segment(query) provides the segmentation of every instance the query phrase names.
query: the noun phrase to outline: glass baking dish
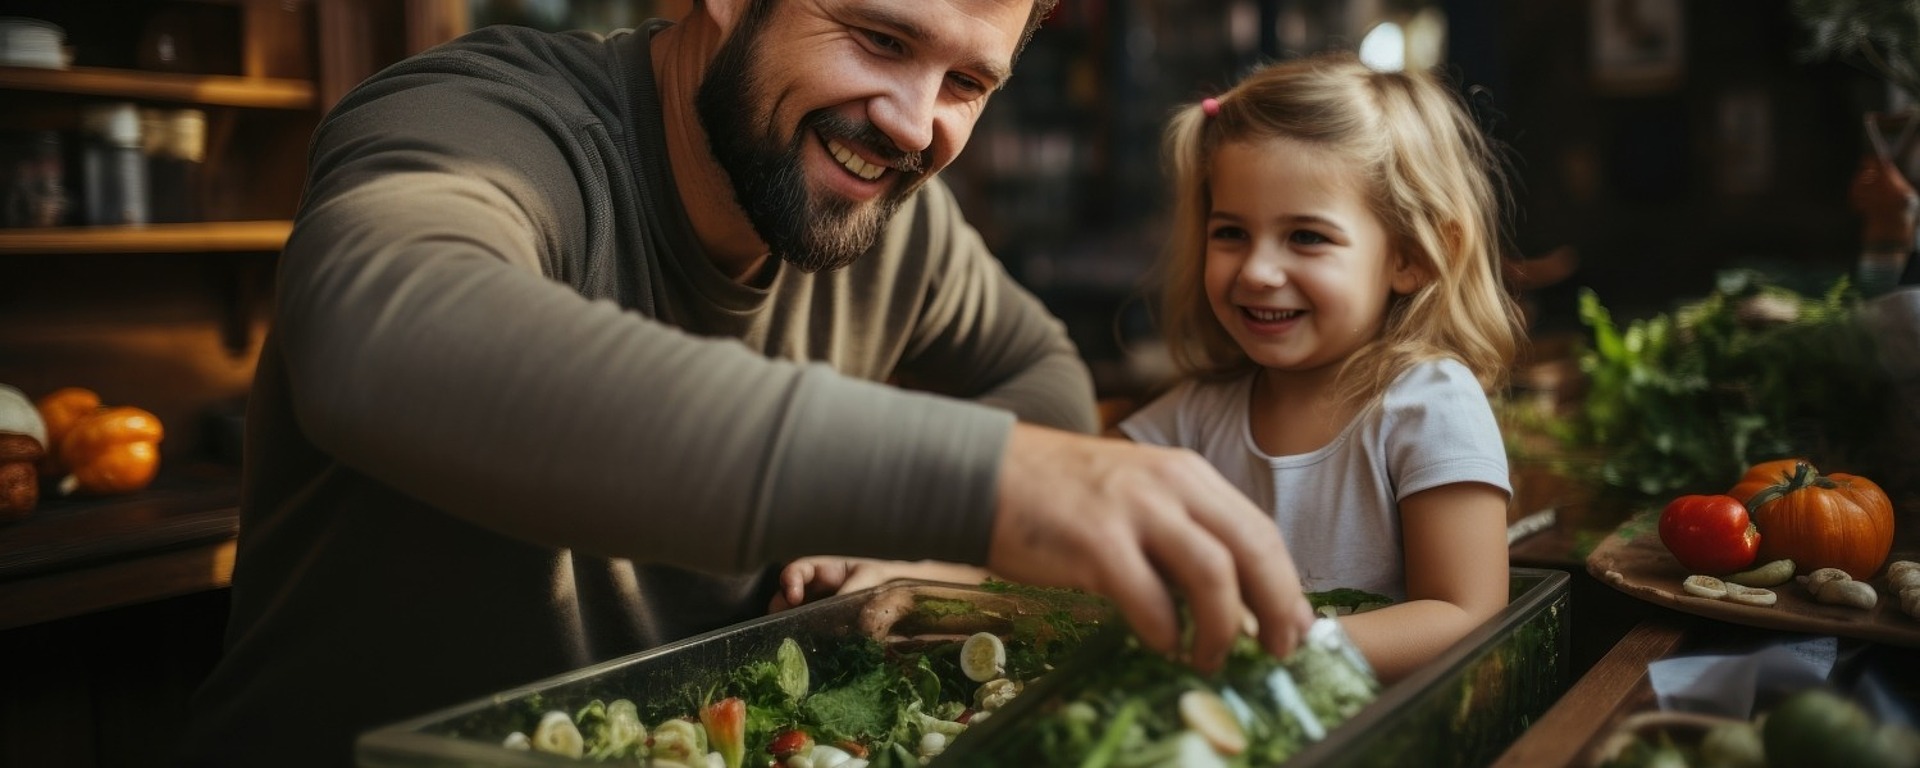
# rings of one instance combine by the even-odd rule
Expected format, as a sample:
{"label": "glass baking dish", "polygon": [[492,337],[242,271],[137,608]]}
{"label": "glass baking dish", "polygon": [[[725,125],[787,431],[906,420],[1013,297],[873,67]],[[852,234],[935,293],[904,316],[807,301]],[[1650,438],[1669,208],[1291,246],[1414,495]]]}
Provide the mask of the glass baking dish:
{"label": "glass baking dish", "polygon": [[[356,743],[357,762],[368,767],[578,765],[564,756],[505,748],[502,742],[514,731],[531,732],[542,710],[573,711],[591,701],[625,698],[639,703],[685,696],[688,690],[715,690],[743,663],[772,658],[783,639],[794,638],[811,655],[860,638],[959,637],[976,631],[1010,634],[1018,621],[1072,622],[1087,627],[1081,655],[1110,659],[1112,636],[1124,633],[1105,602],[1062,590],[1000,590],[925,582],[903,581],[818,602],[551,678],[368,732]],[[1570,685],[1568,575],[1558,570],[1512,569],[1510,605],[1422,671],[1379,692],[1375,700],[1285,762],[1289,765],[1483,765],[1498,755]],[[1015,743],[1026,713],[1044,712],[1076,691],[1071,674],[1043,677],[991,721],[970,729],[931,763],[959,765],[1009,764],[991,759],[999,742]],[[1061,667],[1088,663],[1063,645]]]}

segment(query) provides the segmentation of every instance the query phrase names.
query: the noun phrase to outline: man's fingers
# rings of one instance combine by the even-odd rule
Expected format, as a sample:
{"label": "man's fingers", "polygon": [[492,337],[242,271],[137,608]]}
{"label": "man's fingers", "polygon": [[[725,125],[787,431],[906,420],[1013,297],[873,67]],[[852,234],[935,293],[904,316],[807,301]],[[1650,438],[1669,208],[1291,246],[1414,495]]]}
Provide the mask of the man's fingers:
{"label": "man's fingers", "polygon": [[1276,657],[1285,657],[1299,645],[1313,619],[1313,610],[1300,586],[1300,574],[1286,553],[1286,544],[1273,520],[1255,510],[1253,516],[1232,509],[1199,512],[1194,518],[1228,549],[1233,563],[1238,564],[1238,583],[1248,609],[1260,623],[1260,644]]}
{"label": "man's fingers", "polygon": [[1234,562],[1229,549],[1203,529],[1182,523],[1146,533],[1149,553],[1165,577],[1185,597],[1192,629],[1191,662],[1200,672],[1210,673],[1221,668],[1241,625],[1244,611]]}
{"label": "man's fingers", "polygon": [[[1315,617],[1301,587],[1301,581],[1277,527],[1271,517],[1236,492],[1210,493],[1205,498],[1228,500],[1223,503],[1194,506],[1193,519],[1227,550],[1222,559],[1229,558],[1247,609],[1251,611],[1258,623],[1263,647],[1275,656],[1286,656],[1297,646]],[[1223,478],[1202,472],[1202,483],[1225,482]]]}
{"label": "man's fingers", "polygon": [[1124,619],[1148,648],[1164,655],[1170,655],[1178,649],[1178,624],[1173,597],[1159,574],[1135,545],[1116,548],[1099,577],[1102,591],[1114,601]]}

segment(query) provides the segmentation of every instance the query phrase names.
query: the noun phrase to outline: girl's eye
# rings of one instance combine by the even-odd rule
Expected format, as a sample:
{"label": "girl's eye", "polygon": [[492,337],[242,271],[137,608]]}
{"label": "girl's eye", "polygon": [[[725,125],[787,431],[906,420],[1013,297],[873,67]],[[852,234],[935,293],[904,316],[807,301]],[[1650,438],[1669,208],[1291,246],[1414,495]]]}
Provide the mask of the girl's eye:
{"label": "girl's eye", "polygon": [[1297,230],[1289,238],[1297,244],[1306,245],[1316,245],[1331,242],[1331,240],[1317,232],[1309,230]]}
{"label": "girl's eye", "polygon": [[1247,234],[1245,230],[1237,226],[1229,225],[1221,225],[1213,228],[1208,232],[1209,239],[1218,240],[1243,240],[1247,238]]}

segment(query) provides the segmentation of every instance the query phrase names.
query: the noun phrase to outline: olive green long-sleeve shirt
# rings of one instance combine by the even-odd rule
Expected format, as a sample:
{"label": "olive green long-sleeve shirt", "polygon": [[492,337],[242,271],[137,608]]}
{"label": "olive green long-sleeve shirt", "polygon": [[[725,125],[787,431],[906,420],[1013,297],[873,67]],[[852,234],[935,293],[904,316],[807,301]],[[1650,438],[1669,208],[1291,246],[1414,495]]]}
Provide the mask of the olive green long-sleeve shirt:
{"label": "olive green long-sleeve shirt", "polygon": [[[1059,323],[1005,274],[936,180],[907,202],[875,248],[847,270],[809,275],[783,265],[764,290],[731,282],[707,261],[674,194],[646,45],[655,25],[606,37],[490,27],[395,65],[349,93],[316,131],[304,205],[280,264],[276,313],[250,402],[242,518],[226,656],[196,696],[189,759],[255,765],[346,763],[353,736],[367,729],[758,615],[768,598],[767,566],[797,555],[828,553],[983,562],[991,529],[997,470],[1014,417],[1084,431],[1094,426],[1090,378]],[[937,383],[945,396],[910,392],[878,383],[893,378]]]}

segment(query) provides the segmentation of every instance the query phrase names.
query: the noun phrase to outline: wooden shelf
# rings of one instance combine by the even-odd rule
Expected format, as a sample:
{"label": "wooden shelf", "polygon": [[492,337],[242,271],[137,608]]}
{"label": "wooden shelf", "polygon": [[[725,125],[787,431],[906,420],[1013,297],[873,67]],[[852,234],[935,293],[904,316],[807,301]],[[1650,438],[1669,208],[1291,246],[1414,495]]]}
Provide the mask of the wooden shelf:
{"label": "wooden shelf", "polygon": [[125,226],[0,229],[0,255],[132,253],[273,252],[283,249],[293,223],[285,220],[263,221],[211,222]]}
{"label": "wooden shelf", "polygon": [[308,110],[317,108],[316,89],[312,82],[292,79],[214,75],[190,75],[104,68],[77,67],[63,70],[0,66],[0,89],[22,90],[92,96],[116,97],[142,101],[160,101],[202,105],[270,109]]}
{"label": "wooden shelf", "polygon": [[67,499],[47,498],[25,519],[0,526],[0,630],[111,608],[226,586],[230,580],[234,542],[238,529],[239,477],[234,469],[220,465],[202,464],[164,469],[151,488],[124,496]]}

